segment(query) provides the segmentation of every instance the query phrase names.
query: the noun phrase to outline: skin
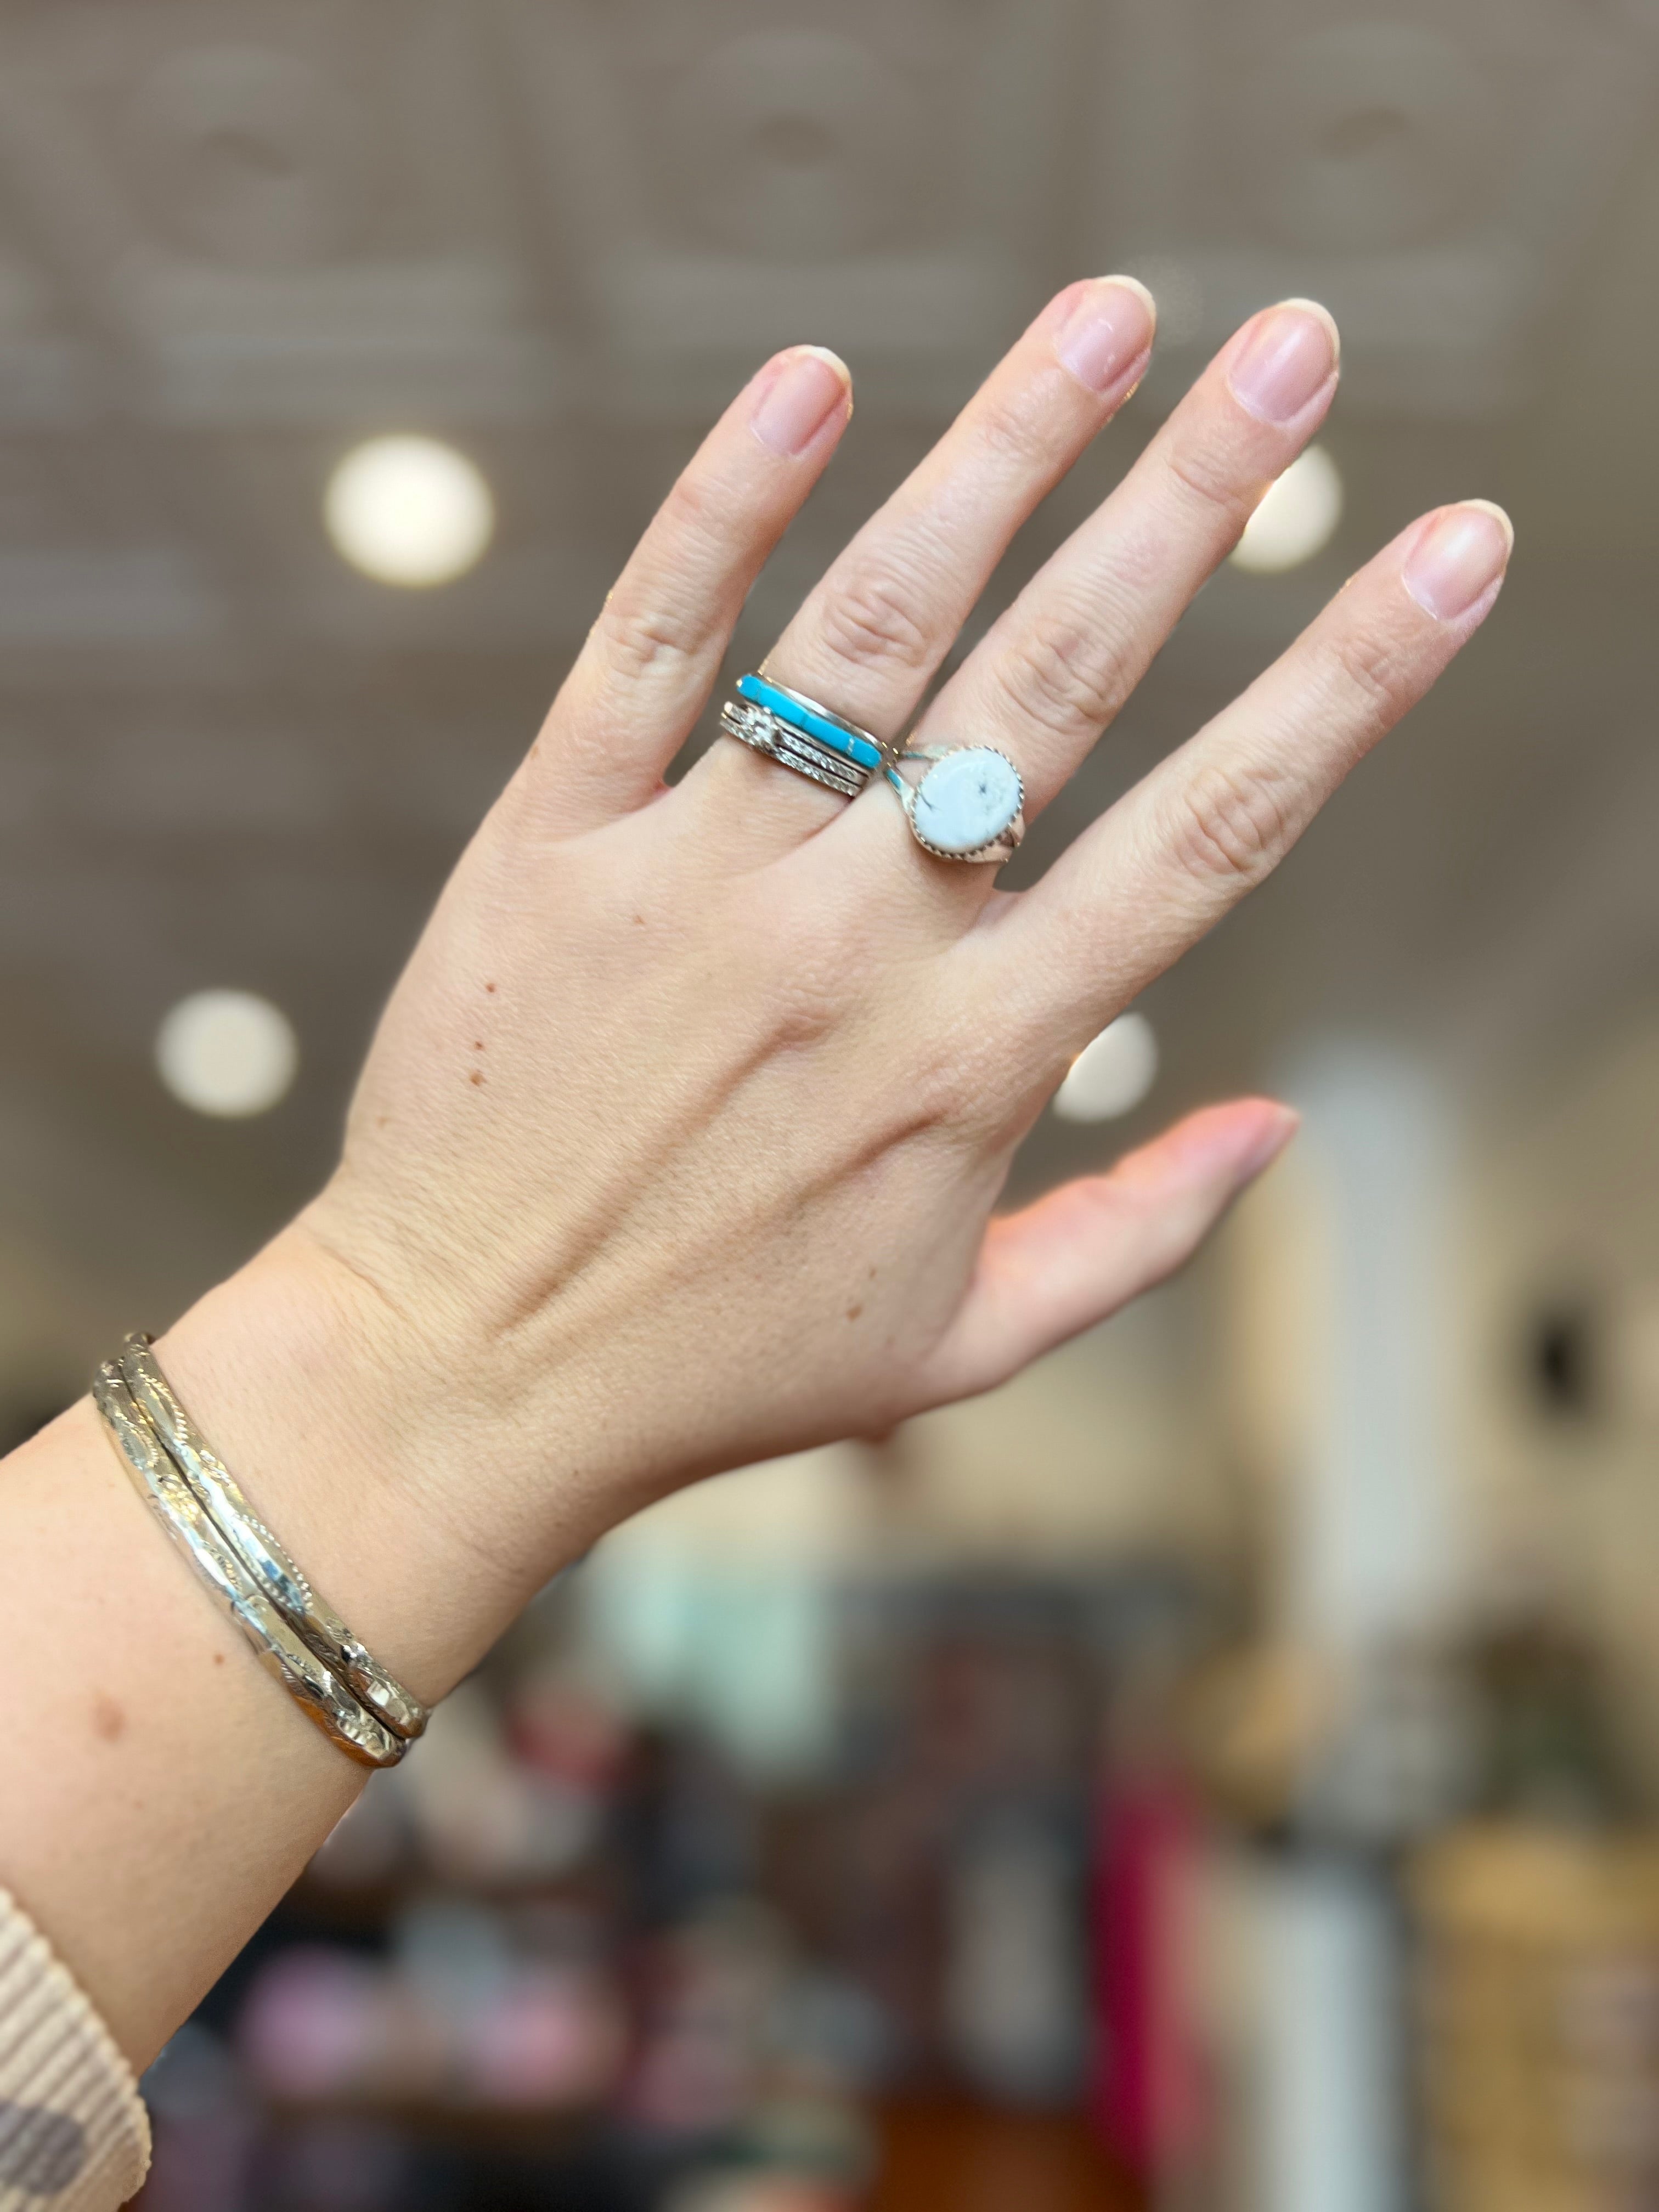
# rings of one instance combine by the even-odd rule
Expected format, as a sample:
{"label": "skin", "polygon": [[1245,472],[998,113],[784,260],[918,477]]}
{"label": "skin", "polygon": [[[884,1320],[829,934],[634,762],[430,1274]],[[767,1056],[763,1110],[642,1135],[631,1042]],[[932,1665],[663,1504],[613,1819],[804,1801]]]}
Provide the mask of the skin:
{"label": "skin", "polygon": [[[340,1168],[305,1212],[162,1340],[162,1364],[264,1516],[385,1662],[428,1699],[453,1686],[551,1573],[641,1504],[710,1472],[866,1430],[991,1387],[1170,1273],[1290,1137],[1294,1117],[1268,1100],[1202,1111],[1117,1165],[1005,1218],[992,1213],[1012,1155],[1081,1047],[1274,866],[1349,769],[1429,687],[1491,608],[1510,550],[1508,523],[1477,501],[1423,517],[1361,570],[1279,663],[1106,812],[1030,893],[921,854],[885,788],[848,805],[731,742],[716,745],[672,792],[661,777],[704,708],[749,586],[833,453],[852,404],[834,358],[799,348],[768,363],[711,433],[620,579],[534,745],[461,861],[388,1006],[353,1104]],[[154,1527],[84,1401],[0,1468],[0,1644],[13,1690],[1,1714],[0,1878],[47,1933],[137,2065],[146,2063],[299,1872],[364,1778],[264,1676]],[[1319,428],[1338,382],[1334,326],[1306,304],[1265,312],[1225,348],[1116,489],[1002,617],[922,717],[916,741],[994,743],[1020,763],[1034,815],[1079,765],[1270,483]],[[776,645],[768,671],[880,732],[906,728],[1014,532],[1134,388],[1152,343],[1149,301],[1104,279],[1051,302],[915,473],[840,557]],[[1261,393],[1269,356],[1305,390],[1278,420]]]}

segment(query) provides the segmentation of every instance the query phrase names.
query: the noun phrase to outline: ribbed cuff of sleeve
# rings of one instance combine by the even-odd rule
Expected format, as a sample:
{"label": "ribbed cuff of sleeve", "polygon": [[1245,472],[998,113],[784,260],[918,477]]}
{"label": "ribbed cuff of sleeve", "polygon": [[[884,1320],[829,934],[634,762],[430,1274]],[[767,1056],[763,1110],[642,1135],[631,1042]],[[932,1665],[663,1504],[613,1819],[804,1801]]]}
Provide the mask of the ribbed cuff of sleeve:
{"label": "ribbed cuff of sleeve", "polygon": [[0,2212],[113,2212],[138,2190],[148,2169],[150,2148],[149,2124],[130,2066],[92,2005],[15,1903],[0,1890]]}

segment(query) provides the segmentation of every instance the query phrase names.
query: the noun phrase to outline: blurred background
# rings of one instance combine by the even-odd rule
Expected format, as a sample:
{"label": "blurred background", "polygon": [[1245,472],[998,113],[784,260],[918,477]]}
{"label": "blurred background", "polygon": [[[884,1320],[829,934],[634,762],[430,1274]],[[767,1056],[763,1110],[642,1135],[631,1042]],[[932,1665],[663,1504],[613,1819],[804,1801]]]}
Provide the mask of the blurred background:
{"label": "blurred background", "polygon": [[1027,2212],[1167,2205],[1180,2212],[1630,2212],[1659,2200],[1659,805],[1651,708],[1659,450],[1659,6],[1625,0],[3,0],[0,25],[0,1418],[11,1443],[70,1398],[125,1329],[161,1327],[318,1186],[379,1006],[447,867],[526,744],[630,543],[708,421],[773,346],[822,341],[853,363],[859,415],[833,471],[753,595],[732,668],[754,665],[810,580],[1054,289],[1082,273],[1134,270],[1161,302],[1159,361],[1142,392],[1010,556],[986,619],[1122,471],[1210,352],[1259,304],[1312,294],[1342,323],[1344,388],[1319,450],[1285,480],[1018,866],[1029,881],[1086,821],[1260,669],[1370,550],[1429,504],[1480,493],[1510,506],[1520,552],[1489,630],[1255,900],[1086,1054],[1017,1163],[1013,1198],[1095,1166],[1198,1101],[1274,1086],[1307,1116],[1298,1146],[1185,1279],[990,1400],[693,1493],[625,1528],[550,1591],[396,1774],[377,1778],[278,1914],[148,2077],[159,2145],[148,2211]]}

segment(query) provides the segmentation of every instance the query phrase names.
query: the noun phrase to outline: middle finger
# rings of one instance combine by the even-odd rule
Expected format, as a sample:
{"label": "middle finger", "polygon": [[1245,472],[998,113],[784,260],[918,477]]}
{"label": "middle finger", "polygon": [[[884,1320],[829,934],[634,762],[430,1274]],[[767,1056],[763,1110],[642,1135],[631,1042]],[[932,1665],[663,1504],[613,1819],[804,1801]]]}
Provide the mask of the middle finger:
{"label": "middle finger", "polygon": [[[1134,279],[1116,277],[1077,283],[1050,303],[975,394],[938,445],[840,556],[799,610],[765,664],[766,673],[886,738],[901,733],[1017,531],[1134,388],[1147,365],[1155,323],[1152,296]],[[742,817],[745,845],[793,842],[833,817],[845,802],[734,743],[714,746],[692,773],[698,785]]]}
{"label": "middle finger", "polygon": [[1111,495],[1038,573],[931,704],[915,738],[918,744],[988,744],[1012,757],[1024,779],[1028,818],[1049,801],[1075,770],[1133,690],[1203,581],[1232,549],[1263,493],[1319,428],[1336,392],[1339,334],[1326,309],[1295,300],[1260,313],[1222,350]]}

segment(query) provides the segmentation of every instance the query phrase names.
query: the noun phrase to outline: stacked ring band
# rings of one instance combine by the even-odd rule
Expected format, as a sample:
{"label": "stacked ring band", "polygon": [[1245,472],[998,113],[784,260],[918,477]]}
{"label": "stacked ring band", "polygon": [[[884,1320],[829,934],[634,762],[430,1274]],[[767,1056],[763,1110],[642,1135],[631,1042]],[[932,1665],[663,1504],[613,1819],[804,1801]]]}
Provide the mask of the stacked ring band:
{"label": "stacked ring band", "polygon": [[941,860],[1000,865],[1012,855],[1024,836],[1024,786],[1016,765],[1000,750],[981,745],[911,750],[889,744],[793,689],[752,673],[741,678],[720,715],[721,731],[796,772],[848,799],[856,797],[878,771],[897,794],[916,842]]}
{"label": "stacked ring band", "polygon": [[428,1711],[380,1664],[319,1596],[280,1543],[255,1516],[234,1478],[193,1427],[149,1351],[147,1338],[129,1337],[119,1358],[100,1367],[92,1394],[136,1487],[219,1604],[246,1636],[262,1664],[278,1679],[313,1723],[355,1759],[377,1767],[396,1764],[426,1726]]}
{"label": "stacked ring band", "polygon": [[755,674],[738,679],[737,700],[727,702],[720,718],[722,731],[794,771],[848,798],[857,796],[874,774],[896,757],[894,748],[800,693]]}

